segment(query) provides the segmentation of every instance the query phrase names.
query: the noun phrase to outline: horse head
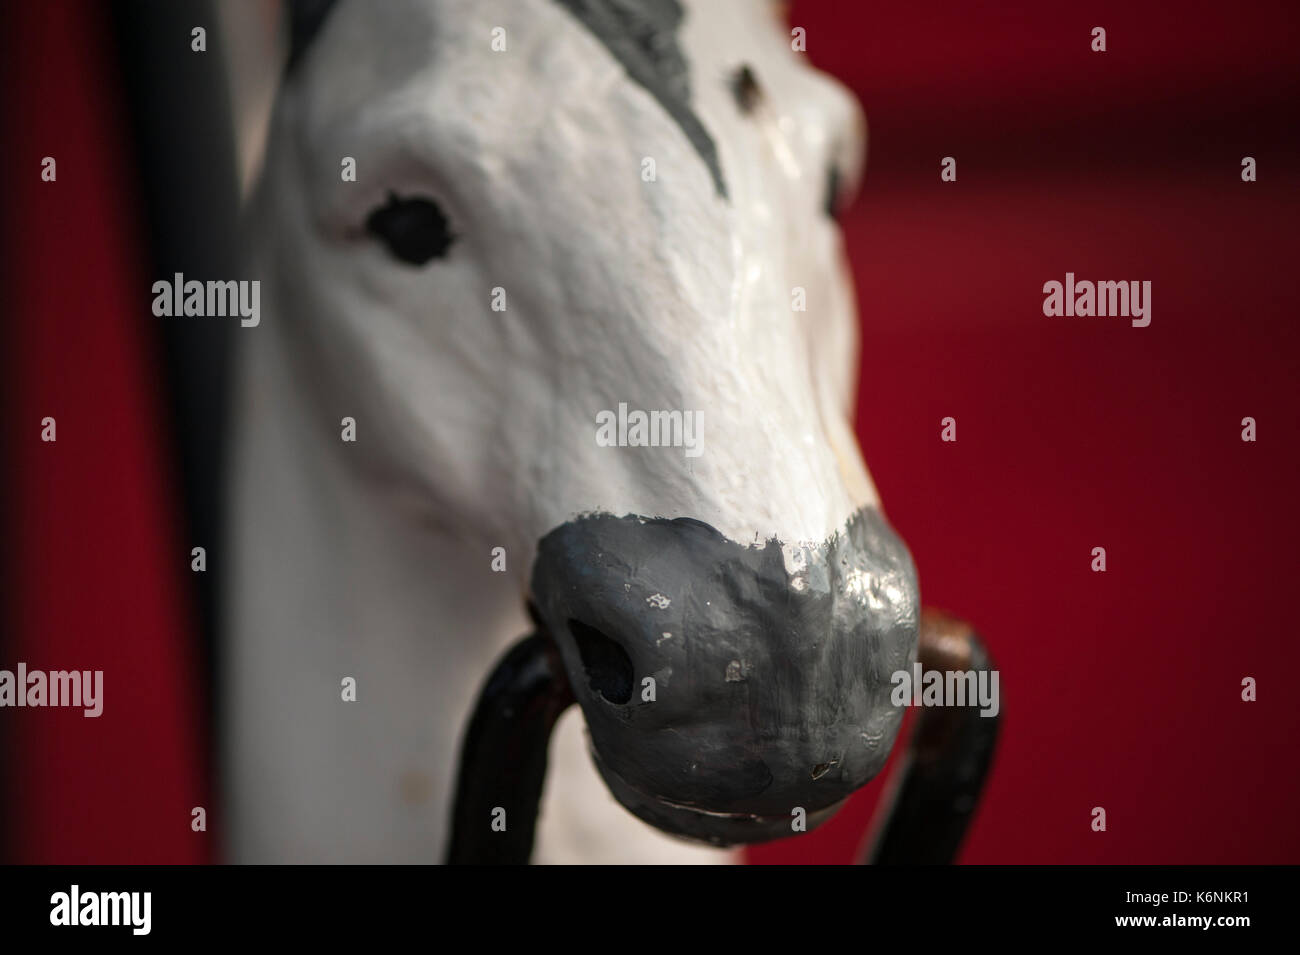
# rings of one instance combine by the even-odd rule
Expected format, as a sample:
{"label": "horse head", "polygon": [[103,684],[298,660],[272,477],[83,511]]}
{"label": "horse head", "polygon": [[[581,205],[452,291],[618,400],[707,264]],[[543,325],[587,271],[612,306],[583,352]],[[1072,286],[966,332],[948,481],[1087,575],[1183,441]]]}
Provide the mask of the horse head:
{"label": "horse head", "polygon": [[917,577],[906,548],[885,520],[852,430],[858,364],[857,315],[835,213],[858,181],[866,127],[853,98],[809,64],[772,6],[745,0],[395,0],[300,6],[298,45],[275,113],[259,200],[261,257],[276,270],[280,319],[317,393],[368,422],[367,471],[439,532],[502,544],[539,627],[553,644],[590,730],[594,760],[612,792],[632,812],[665,831],[724,845],[789,834],[793,809],[817,823],[883,767],[903,716],[890,702],[890,676],[915,660],[919,613]]}

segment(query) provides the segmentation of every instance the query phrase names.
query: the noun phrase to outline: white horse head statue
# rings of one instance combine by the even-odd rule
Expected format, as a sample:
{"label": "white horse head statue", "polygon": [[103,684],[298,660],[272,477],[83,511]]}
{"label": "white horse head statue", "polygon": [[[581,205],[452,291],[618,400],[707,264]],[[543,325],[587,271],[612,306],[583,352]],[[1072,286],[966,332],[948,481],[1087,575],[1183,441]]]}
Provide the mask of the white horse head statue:
{"label": "white horse head statue", "polygon": [[278,103],[250,221],[253,276],[262,280],[262,325],[242,334],[225,701],[231,846],[236,859],[433,861],[445,843],[458,744],[479,686],[504,647],[536,625],[553,640],[590,734],[591,765],[574,760],[577,721],[561,727],[539,828],[538,858],[549,860],[677,859],[718,852],[667,839],[657,830],[720,846],[790,835],[793,809],[818,822],[883,767],[902,719],[889,700],[890,675],[915,659],[918,622],[917,576],[904,546],[887,524],[852,431],[858,359],[856,311],[834,211],[860,174],[866,128],[853,98],[796,51],[774,5],[747,0],[342,0],[309,8]]}

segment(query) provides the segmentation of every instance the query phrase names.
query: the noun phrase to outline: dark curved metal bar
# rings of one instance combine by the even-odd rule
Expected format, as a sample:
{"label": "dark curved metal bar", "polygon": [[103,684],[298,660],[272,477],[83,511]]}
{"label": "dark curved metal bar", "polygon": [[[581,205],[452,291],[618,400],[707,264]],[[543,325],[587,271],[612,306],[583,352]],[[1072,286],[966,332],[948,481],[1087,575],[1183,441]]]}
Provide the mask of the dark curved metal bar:
{"label": "dark curved metal bar", "polygon": [[[877,810],[878,832],[865,862],[880,865],[903,864],[950,864],[955,858],[980,795],[992,759],[1001,715],[982,717],[978,706],[921,708],[901,764],[895,771],[896,784]],[[969,624],[939,612],[927,610],[922,612],[918,658],[924,671],[991,671],[995,667],[978,635]]]}
{"label": "dark curved metal bar", "polygon": [[[483,687],[462,747],[447,864],[528,864],[531,855],[541,794],[546,773],[548,743],[557,718],[574,700],[553,642],[541,632],[523,639],[504,655]],[[952,863],[965,835],[990,766],[1000,717],[982,717],[977,706],[921,708],[894,781],[877,814],[877,832],[867,859],[872,865]],[[977,634],[966,622],[928,609],[922,613],[918,657],[924,671],[991,671],[994,665]],[[493,810],[505,809],[507,826],[502,832],[492,829]]]}
{"label": "dark curved metal bar", "polygon": [[[547,767],[548,744],[554,723],[574,698],[553,645],[543,634],[532,634],[506,652],[486,682],[478,700],[463,743],[452,818],[451,839],[446,858],[447,864],[527,864],[531,855],[540,800]],[[506,827],[502,832],[492,829],[493,811],[504,808]]]}

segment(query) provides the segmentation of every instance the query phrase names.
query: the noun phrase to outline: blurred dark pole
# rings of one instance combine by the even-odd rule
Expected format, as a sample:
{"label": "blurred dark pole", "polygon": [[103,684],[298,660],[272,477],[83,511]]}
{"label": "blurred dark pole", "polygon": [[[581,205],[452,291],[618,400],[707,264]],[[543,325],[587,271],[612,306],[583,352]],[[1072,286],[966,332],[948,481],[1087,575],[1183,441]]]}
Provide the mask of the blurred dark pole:
{"label": "blurred dark pole", "polygon": [[[123,0],[112,5],[114,33],[128,101],[135,164],[151,256],[152,278],[170,280],[176,272],[198,280],[239,278],[236,233],[239,203],[233,130],[221,36],[215,5],[207,0]],[[203,546],[207,556],[207,572],[189,574],[200,624],[201,664],[204,672],[209,727],[216,727],[216,687],[220,590],[225,570],[221,507],[232,335],[240,329],[239,322],[194,319],[154,322],[151,329],[157,343],[188,526],[189,547]],[[196,26],[206,30],[206,52],[193,51],[191,35]],[[209,739],[209,756],[215,756],[214,740]]]}

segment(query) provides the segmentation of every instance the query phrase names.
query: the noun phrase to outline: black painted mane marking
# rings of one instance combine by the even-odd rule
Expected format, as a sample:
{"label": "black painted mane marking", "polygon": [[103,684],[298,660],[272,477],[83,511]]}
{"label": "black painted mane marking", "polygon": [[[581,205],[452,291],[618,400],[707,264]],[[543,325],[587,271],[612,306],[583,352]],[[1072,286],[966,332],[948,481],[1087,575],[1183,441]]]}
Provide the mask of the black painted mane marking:
{"label": "black painted mane marking", "polygon": [[[631,79],[651,93],[684,133],[709,170],[718,195],[724,198],[728,195],[713,140],[690,106],[689,70],[676,39],[676,32],[684,16],[679,0],[556,0],[595,36],[622,65]],[[288,69],[293,69],[322,26],[337,0],[292,0],[290,7],[290,50]]]}
{"label": "black painted mane marking", "polygon": [[726,199],[727,191],[712,138],[691,109],[688,67],[676,40],[676,32],[684,15],[679,0],[556,0],[591,31],[623,66],[631,78],[654,96],[682,130],[709,169],[718,195]]}
{"label": "black painted mane marking", "polygon": [[306,49],[320,29],[328,15],[334,7],[336,0],[292,0],[289,9],[290,51],[286,69],[293,70]]}

